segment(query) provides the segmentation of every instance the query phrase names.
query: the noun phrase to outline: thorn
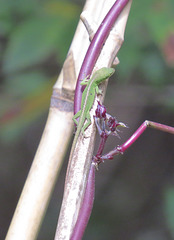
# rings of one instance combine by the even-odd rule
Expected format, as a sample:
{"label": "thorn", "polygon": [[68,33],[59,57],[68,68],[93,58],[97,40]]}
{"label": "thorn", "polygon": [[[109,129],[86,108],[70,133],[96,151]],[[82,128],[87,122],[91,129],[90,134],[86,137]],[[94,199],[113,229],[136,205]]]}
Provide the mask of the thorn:
{"label": "thorn", "polygon": [[92,162],[92,163],[98,172],[99,169],[98,164],[97,162],[96,162]]}
{"label": "thorn", "polygon": [[111,131],[111,135],[118,137],[120,139],[121,139],[120,135],[116,132],[119,130],[112,132]]}
{"label": "thorn", "polygon": [[89,39],[91,42],[93,38],[97,29],[97,25],[98,24],[94,23],[92,16],[86,11],[83,11],[80,16],[80,18],[85,26],[89,35]]}
{"label": "thorn", "polygon": [[119,126],[117,127],[122,127],[129,128],[128,125],[123,123],[124,122],[119,122]]}
{"label": "thorn", "polygon": [[117,56],[116,56],[114,60],[112,65],[115,66],[119,64],[120,62]]}

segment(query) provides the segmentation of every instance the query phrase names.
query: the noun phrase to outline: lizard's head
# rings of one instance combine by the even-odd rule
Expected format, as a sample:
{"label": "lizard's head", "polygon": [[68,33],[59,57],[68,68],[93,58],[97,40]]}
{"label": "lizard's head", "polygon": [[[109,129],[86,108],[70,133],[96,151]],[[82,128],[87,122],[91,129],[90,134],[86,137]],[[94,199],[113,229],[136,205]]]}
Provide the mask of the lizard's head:
{"label": "lizard's head", "polygon": [[105,80],[114,74],[115,70],[114,68],[110,68],[104,67],[100,69],[96,72],[97,74],[96,80],[97,84],[98,84]]}
{"label": "lizard's head", "polygon": [[106,73],[105,74],[107,78],[108,78],[114,74],[115,73],[115,69],[113,68],[109,68],[105,67],[107,68],[103,68]]}

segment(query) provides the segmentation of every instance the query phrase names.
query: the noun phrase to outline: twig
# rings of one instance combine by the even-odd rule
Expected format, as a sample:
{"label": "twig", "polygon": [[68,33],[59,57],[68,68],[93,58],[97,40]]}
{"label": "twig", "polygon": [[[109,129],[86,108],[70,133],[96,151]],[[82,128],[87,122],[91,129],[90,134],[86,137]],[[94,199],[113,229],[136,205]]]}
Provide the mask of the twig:
{"label": "twig", "polygon": [[123,154],[134,142],[138,139],[147,128],[148,127],[152,128],[169,133],[174,134],[174,127],[169,126],[162,124],[147,120],[146,119],[141,125],[135,132],[126,142],[121,145],[114,148],[113,150],[106,154],[102,156],[99,156],[99,155],[94,158],[95,163],[99,164],[101,162],[108,159],[113,159],[114,156],[119,154]]}

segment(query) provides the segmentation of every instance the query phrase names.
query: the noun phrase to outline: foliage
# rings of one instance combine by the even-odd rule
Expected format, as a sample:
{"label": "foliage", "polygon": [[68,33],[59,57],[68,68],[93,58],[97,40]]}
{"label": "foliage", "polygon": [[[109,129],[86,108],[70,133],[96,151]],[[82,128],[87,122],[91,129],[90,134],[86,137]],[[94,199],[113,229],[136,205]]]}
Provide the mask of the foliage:
{"label": "foliage", "polygon": [[[162,1],[152,0],[154,1],[149,0],[147,1],[133,1],[133,2],[126,30],[125,37],[125,41],[121,49],[119,54],[120,58],[122,64],[118,67],[125,80],[130,78],[127,77],[134,71],[138,69],[143,77],[139,80],[140,82],[145,79],[149,84],[158,85],[164,84],[171,83],[173,79],[172,74],[173,74],[174,60],[174,55],[171,57],[170,55],[173,50],[174,53],[174,44],[169,44],[174,38],[174,34],[173,30],[174,20],[173,15],[174,5],[172,0]],[[170,78],[165,78],[168,72],[170,73]],[[123,78],[120,79],[123,81]]]}
{"label": "foliage", "polygon": [[[50,1],[20,0],[9,0],[5,1],[1,1],[0,18],[0,53],[1,51],[0,59],[2,72],[1,75],[1,83],[3,92],[0,103],[1,139],[6,140],[15,139],[34,119],[48,109],[49,105],[49,101],[51,94],[51,88],[54,83],[52,79],[58,76],[57,67],[62,64],[65,58],[77,24],[80,12],[80,7],[69,1],[54,0]],[[56,67],[52,70],[52,65]],[[30,104],[30,108],[26,107]]]}
{"label": "foliage", "polygon": [[167,223],[167,225],[169,228],[173,237],[174,237],[174,188],[172,187],[168,187],[165,192],[164,195],[164,210]]}

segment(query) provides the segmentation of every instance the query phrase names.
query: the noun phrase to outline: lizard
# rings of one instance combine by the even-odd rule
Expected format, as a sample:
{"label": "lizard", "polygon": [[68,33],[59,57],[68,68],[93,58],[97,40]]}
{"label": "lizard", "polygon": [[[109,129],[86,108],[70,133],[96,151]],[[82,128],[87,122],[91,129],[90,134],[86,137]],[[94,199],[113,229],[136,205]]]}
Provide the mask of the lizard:
{"label": "lizard", "polygon": [[[115,70],[116,69],[105,67],[103,67],[95,72],[90,79],[86,78],[79,84],[83,85],[87,85],[84,90],[82,96],[81,105],[81,109],[73,116],[73,120],[77,127],[76,133],[74,139],[72,150],[73,151],[78,138],[81,132],[84,136],[85,129],[86,130],[91,123],[90,111],[93,105],[95,97],[95,93],[99,94],[103,93],[99,89],[98,87],[100,83],[107,79],[112,75],[114,74]],[[79,117],[79,123],[76,119]],[[85,123],[86,119],[88,121]]]}

